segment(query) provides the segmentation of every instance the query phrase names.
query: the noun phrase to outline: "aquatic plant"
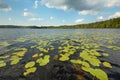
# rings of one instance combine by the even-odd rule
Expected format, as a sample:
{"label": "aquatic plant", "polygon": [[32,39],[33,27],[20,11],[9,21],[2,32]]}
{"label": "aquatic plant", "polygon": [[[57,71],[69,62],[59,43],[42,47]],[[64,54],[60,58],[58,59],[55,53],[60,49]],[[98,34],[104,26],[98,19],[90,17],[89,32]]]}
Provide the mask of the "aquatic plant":
{"label": "aquatic plant", "polygon": [[40,66],[44,66],[49,63],[50,56],[49,55],[45,55],[44,58],[40,58],[36,60],[36,63],[39,63]]}
{"label": "aquatic plant", "polygon": [[18,42],[23,42],[27,41],[27,38],[26,38],[20,37],[22,38],[19,38],[13,41]]}
{"label": "aquatic plant", "polygon": [[[108,77],[106,72],[101,69],[101,65],[103,67],[107,67],[106,69],[112,68],[112,66],[109,62],[104,61],[104,62],[99,59],[99,57],[103,57],[105,58],[109,56],[110,56],[110,54],[105,52],[101,47],[105,47],[114,50],[120,50],[119,46],[107,46],[113,44],[114,39],[110,38],[106,38],[111,36],[107,36],[107,37],[101,34],[97,33],[96,34],[101,36],[95,36],[94,32],[91,36],[93,37],[89,37],[89,35],[86,35],[78,32],[70,35],[68,34],[62,35],[58,35],[60,36],[59,38],[56,34],[51,36],[47,36],[42,34],[36,36],[34,35],[27,35],[23,37],[16,39],[15,41],[20,43],[29,40],[29,42],[33,43],[33,44],[26,47],[39,50],[39,52],[38,53],[34,52],[29,54],[32,56],[29,56],[31,60],[25,64],[24,69],[25,70],[23,74],[25,76],[35,72],[39,66],[42,67],[47,66],[45,65],[49,64],[50,60],[52,60],[53,57],[55,61],[56,60],[62,61],[68,61],[74,64],[76,64],[80,66],[80,67],[83,71],[88,73],[100,80],[108,80]],[[28,49],[27,48],[23,48],[27,46],[26,45],[20,45],[20,48],[15,48],[17,47],[11,48],[10,47],[10,51],[6,51],[4,56],[2,55],[0,55],[0,68],[7,66],[6,61],[10,61],[10,65],[12,65],[12,66],[19,63],[26,53],[29,55]],[[4,43],[0,43],[0,46],[9,46],[9,43],[7,42],[2,42]],[[52,52],[53,52],[54,49],[56,53],[51,55],[47,55]],[[76,59],[75,60],[75,55],[78,58]],[[58,44],[56,47],[55,44]],[[10,55],[7,54],[10,52]],[[116,37],[115,37],[116,39],[119,35]],[[69,39],[68,37],[69,35]]]}
{"label": "aquatic plant", "polygon": [[25,68],[30,68],[34,66],[35,64],[35,62],[33,61],[29,62],[25,65]]}
{"label": "aquatic plant", "polygon": [[35,67],[31,67],[33,68],[26,69],[26,72],[24,72],[24,76],[26,76],[31,73],[33,73],[38,69]]}
{"label": "aquatic plant", "polygon": [[103,64],[105,67],[112,68],[111,64],[108,62],[103,62]]}
{"label": "aquatic plant", "polygon": [[19,63],[19,61],[23,58],[21,58],[17,56],[13,56],[9,59],[11,60],[10,65],[14,65],[18,63]]}
{"label": "aquatic plant", "polygon": [[0,46],[4,46],[3,47],[11,45],[6,41],[2,42],[0,42]]}
{"label": "aquatic plant", "polygon": [[35,58],[39,56],[37,52],[36,54],[33,55],[32,58]]}
{"label": "aquatic plant", "polygon": [[3,67],[7,66],[6,65],[5,61],[0,60],[0,68]]}

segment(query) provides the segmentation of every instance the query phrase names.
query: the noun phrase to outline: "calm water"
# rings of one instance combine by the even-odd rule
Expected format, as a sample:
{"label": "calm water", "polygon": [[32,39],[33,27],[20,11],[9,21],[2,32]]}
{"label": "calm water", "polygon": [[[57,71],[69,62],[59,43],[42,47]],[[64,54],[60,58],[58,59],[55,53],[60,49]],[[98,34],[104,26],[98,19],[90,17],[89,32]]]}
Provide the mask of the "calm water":
{"label": "calm water", "polygon": [[80,32],[81,33],[87,34],[88,35],[94,33],[98,33],[98,32],[105,36],[106,36],[106,32],[108,34],[117,33],[115,34],[120,34],[120,29],[19,29],[13,28],[15,29],[0,29],[0,41],[5,41],[3,40],[11,41],[17,38],[21,37],[25,35],[29,35],[33,34],[31,35],[45,34],[49,36],[52,34],[56,35],[60,34],[60,35],[68,33],[66,34],[76,34]]}
{"label": "calm water", "polygon": [[[78,59],[79,57],[79,53],[87,49],[90,50],[98,50],[99,54],[106,53],[110,56],[106,57],[101,56],[97,58],[101,61],[101,65],[98,66],[100,67],[97,67],[93,65],[89,62],[94,68],[99,68],[106,72],[108,75],[109,80],[119,80],[120,78],[120,29],[18,29],[14,28],[10,29],[2,29],[1,27],[0,32],[0,64],[1,64],[3,60],[9,67],[0,67],[1,70],[0,75],[0,80],[8,80],[7,77],[6,79],[3,77],[8,76],[13,77],[9,80],[17,80],[13,78],[16,78],[25,71],[21,70],[18,74],[18,75],[13,76],[14,74],[9,75],[8,73],[11,72],[13,68],[13,72],[17,73],[16,70],[17,69],[24,69],[24,67],[27,62],[32,61],[38,61],[35,59],[31,59],[31,56],[37,57],[38,56],[34,54],[37,53],[45,53],[45,55],[49,55],[51,56],[50,60],[52,60],[57,55],[60,57],[59,53],[60,54],[62,55],[66,53],[62,52],[60,52],[60,50],[62,51],[61,47],[65,47],[63,49],[67,47],[72,46],[74,50],[75,48],[74,55],[71,55],[68,61],[72,60],[73,59]],[[20,53],[22,54],[18,55],[22,60],[15,64],[16,66],[20,64],[20,65],[22,65],[21,68],[17,67],[12,67],[10,66],[12,59],[13,55],[14,56],[14,58],[16,53],[13,52],[18,52],[25,47],[27,50],[28,51],[24,54]],[[105,67],[101,66],[103,61],[106,61],[110,63],[112,67],[113,68],[103,68]],[[30,76],[21,80],[32,80],[34,79],[33,75],[31,79],[29,78]],[[41,48],[44,48],[45,50],[49,50],[47,52],[45,51],[42,52]],[[41,77],[41,80],[48,80],[42,77]],[[7,70],[8,68],[9,72],[7,72],[6,68]],[[52,47],[54,49],[51,49],[51,45]],[[15,71],[14,72],[14,68],[16,68]],[[79,47],[78,49],[75,47]],[[40,80],[38,79],[36,78],[36,80]],[[82,58],[81,55],[80,58]],[[62,60],[60,59],[59,59],[60,61]],[[20,63],[25,63],[23,64]]]}

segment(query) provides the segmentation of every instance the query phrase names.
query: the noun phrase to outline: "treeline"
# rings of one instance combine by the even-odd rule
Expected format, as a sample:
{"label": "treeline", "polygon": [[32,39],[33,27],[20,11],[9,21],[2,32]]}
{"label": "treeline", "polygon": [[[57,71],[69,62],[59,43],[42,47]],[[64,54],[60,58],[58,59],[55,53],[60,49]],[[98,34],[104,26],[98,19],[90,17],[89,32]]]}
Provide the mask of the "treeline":
{"label": "treeline", "polygon": [[0,28],[38,28],[38,26],[24,26],[12,25],[0,25]]}
{"label": "treeline", "polygon": [[114,18],[109,20],[97,22],[86,24],[70,25],[66,25],[58,26],[21,26],[7,25],[0,25],[0,28],[30,28],[43,29],[51,29],[55,28],[60,29],[58,28],[62,29],[73,28],[77,28],[75,29],[80,28],[120,28],[120,17],[118,18]]}
{"label": "treeline", "polygon": [[118,18],[114,18],[109,20],[97,22],[86,24],[70,25],[68,26],[66,25],[57,27],[53,26],[45,27],[48,28],[120,28],[120,17]]}

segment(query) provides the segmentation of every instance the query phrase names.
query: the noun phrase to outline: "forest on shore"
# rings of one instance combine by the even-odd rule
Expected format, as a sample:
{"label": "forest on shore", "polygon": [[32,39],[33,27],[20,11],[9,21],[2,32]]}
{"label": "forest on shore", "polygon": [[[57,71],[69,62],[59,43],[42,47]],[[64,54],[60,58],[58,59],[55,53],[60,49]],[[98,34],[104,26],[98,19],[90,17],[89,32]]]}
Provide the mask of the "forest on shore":
{"label": "forest on shore", "polygon": [[67,29],[72,28],[76,28],[74,29],[81,28],[120,28],[120,17],[111,19],[108,20],[95,22],[86,24],[82,24],[72,25],[68,25],[54,26],[25,26],[11,25],[0,25],[0,28],[31,28],[44,29],[49,28],[47,29],[55,28],[60,29],[58,28],[62,29],[66,29],[69,28]]}

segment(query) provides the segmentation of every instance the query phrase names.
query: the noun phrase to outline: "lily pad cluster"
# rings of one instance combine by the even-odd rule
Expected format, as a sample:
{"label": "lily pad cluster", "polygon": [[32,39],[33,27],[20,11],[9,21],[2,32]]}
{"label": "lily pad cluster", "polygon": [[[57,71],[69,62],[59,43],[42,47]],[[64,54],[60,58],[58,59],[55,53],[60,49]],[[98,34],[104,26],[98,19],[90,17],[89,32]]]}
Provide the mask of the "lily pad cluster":
{"label": "lily pad cluster", "polygon": [[[72,63],[72,64],[76,64],[79,65],[82,70],[90,74],[94,77],[100,80],[107,80],[109,79],[107,73],[100,67],[106,67],[106,69],[112,68],[112,66],[109,61],[102,61],[101,62],[100,57],[104,57],[105,58],[111,56],[111,55],[104,50],[103,51],[101,47],[104,47],[113,50],[120,50],[120,47],[118,46],[114,46],[120,41],[116,41],[115,43],[114,39],[118,38],[119,40],[120,36],[119,34],[107,34],[107,32],[105,37],[105,34],[98,33],[94,33],[90,34],[90,36],[85,34],[85,33],[78,32],[73,34],[65,33],[64,35],[56,34],[49,35],[49,36],[44,34],[34,35],[26,35],[23,37],[18,38],[13,42],[18,43],[25,43],[22,45],[19,46],[21,47],[14,47],[4,53],[4,55],[0,55],[0,69],[5,67],[5,66],[9,65],[13,66],[18,64],[24,57],[26,53],[28,54],[29,49],[33,49],[38,50],[40,51],[38,53],[34,53],[30,55],[31,60],[30,60],[24,64],[24,71],[23,75],[26,76],[28,75],[36,72],[38,67],[43,67],[47,65],[52,59],[62,61],[60,62],[68,61]],[[10,45],[9,42],[5,41],[4,42],[0,42],[0,46],[5,47],[9,46]],[[28,47],[24,46],[24,44],[28,41],[33,44],[28,45],[30,46]],[[50,52],[54,52],[55,49],[56,53],[53,54]],[[77,54],[77,58],[75,58],[73,56],[76,56]],[[57,46],[55,45],[56,43],[57,45]],[[117,36],[112,36],[115,35]],[[52,56],[50,55],[52,54]]]}
{"label": "lily pad cluster", "polygon": [[24,76],[26,76],[31,73],[34,73],[37,69],[37,68],[33,66],[35,66],[35,62],[34,61],[30,61],[32,62],[28,62],[25,66],[25,70],[27,71],[24,72]]}

